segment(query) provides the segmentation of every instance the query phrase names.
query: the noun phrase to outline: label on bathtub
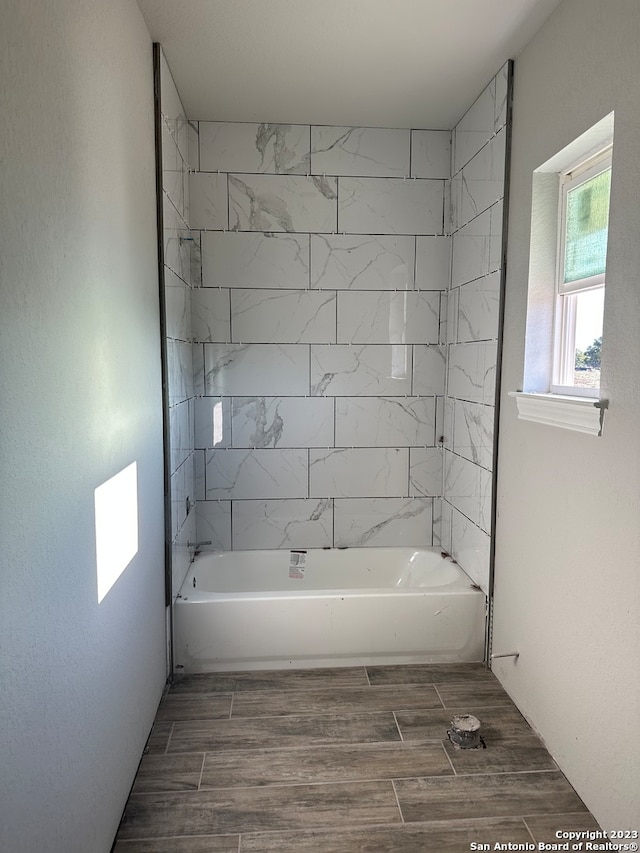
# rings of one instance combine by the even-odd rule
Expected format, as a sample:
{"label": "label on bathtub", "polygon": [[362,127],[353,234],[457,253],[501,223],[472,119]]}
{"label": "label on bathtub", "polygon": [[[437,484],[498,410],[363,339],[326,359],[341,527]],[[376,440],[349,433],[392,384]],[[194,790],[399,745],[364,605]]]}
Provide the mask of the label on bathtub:
{"label": "label on bathtub", "polygon": [[289,567],[289,579],[303,579],[305,573],[307,552],[303,550],[290,550]]}

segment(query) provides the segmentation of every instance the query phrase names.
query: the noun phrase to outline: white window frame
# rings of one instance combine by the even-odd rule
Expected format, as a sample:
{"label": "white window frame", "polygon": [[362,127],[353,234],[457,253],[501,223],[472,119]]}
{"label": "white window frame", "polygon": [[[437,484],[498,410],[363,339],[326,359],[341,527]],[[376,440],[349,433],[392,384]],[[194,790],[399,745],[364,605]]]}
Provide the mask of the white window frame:
{"label": "white window frame", "polygon": [[602,173],[612,168],[612,145],[608,145],[605,149],[590,157],[577,163],[560,175],[559,209],[558,218],[558,236],[554,315],[554,346],[551,393],[582,397],[599,398],[600,388],[580,388],[566,381],[574,375],[575,355],[575,333],[577,309],[577,295],[588,290],[604,289],[607,272],[566,283],[564,281],[567,199],[569,192]]}

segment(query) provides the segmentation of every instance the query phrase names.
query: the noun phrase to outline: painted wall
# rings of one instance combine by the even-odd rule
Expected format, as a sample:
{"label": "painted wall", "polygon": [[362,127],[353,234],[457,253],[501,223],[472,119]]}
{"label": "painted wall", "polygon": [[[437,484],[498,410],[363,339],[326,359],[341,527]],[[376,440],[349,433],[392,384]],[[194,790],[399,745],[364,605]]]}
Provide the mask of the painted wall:
{"label": "painted wall", "polygon": [[184,109],[165,58],[161,51],[161,141],[163,172],[163,241],[165,320],[169,425],[171,550],[172,598],[176,596],[187,572],[195,550],[193,544],[196,540],[194,467],[194,427],[195,401],[193,383],[192,338],[191,322],[192,266],[199,272],[200,264],[198,234],[191,235],[189,229],[189,127]]}
{"label": "painted wall", "polygon": [[442,545],[484,591],[488,593],[496,368],[499,323],[504,183],[506,154],[508,65],[504,64],[453,130],[453,147],[450,214],[452,241],[451,281],[448,296],[448,312],[445,339],[447,343],[447,375],[443,437],[443,496],[440,528],[437,532]]}
{"label": "painted wall", "polygon": [[[636,0],[565,0],[516,61],[503,380],[497,535],[494,652],[520,650],[519,662],[497,661],[493,670],[544,739],[550,751],[603,828],[637,829],[640,824],[640,755],[637,739],[626,739],[626,725],[640,711],[640,568],[640,446],[637,439],[640,414],[640,307],[638,215],[640,192],[640,103],[636,94],[640,72],[640,12]],[[602,369],[602,393],[610,402],[602,438],[517,420],[514,401],[505,395],[522,386],[533,170],[611,111],[616,110]]]}
{"label": "painted wall", "polygon": [[369,128],[238,124],[200,121],[197,125],[199,162],[190,185],[190,223],[202,248],[202,287],[192,291],[196,404],[195,431],[198,540],[210,540],[214,549],[342,546],[432,545],[433,500],[441,495],[441,451],[436,442],[441,429],[445,371],[443,333],[449,277],[450,239],[444,235],[450,160],[449,132]]}
{"label": "painted wall", "polygon": [[[150,39],[134,0],[103,0],[89,4],[60,0],[54,4],[8,0],[0,10],[1,147],[0,310],[0,530],[2,573],[0,603],[0,647],[2,679],[0,694],[0,849],[7,851],[51,851],[55,853],[108,852],[164,685],[163,485],[153,127],[153,90]],[[93,490],[135,460],[138,472],[139,545],[137,555],[101,603],[97,599]]]}

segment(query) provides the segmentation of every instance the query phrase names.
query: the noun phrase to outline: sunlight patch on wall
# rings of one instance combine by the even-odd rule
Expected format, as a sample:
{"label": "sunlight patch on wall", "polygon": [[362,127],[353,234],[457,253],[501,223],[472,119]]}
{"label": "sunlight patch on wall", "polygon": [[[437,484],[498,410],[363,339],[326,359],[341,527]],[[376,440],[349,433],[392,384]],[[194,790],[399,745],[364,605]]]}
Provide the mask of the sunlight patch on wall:
{"label": "sunlight patch on wall", "polygon": [[95,489],[95,511],[97,588],[98,604],[102,601],[136,554],[138,550],[137,462],[134,462]]}

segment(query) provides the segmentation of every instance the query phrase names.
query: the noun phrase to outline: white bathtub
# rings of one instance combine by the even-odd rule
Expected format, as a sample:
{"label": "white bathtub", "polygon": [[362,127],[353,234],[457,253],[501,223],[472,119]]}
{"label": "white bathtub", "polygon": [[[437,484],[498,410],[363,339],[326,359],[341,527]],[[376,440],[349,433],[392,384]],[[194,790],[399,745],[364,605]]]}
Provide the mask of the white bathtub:
{"label": "white bathtub", "polygon": [[485,597],[458,566],[437,549],[390,548],[310,549],[306,552],[274,551],[237,551],[198,555],[186,578],[174,608],[174,659],[179,672],[196,673],[219,671],[432,662],[480,661],[483,657],[485,612]]}

